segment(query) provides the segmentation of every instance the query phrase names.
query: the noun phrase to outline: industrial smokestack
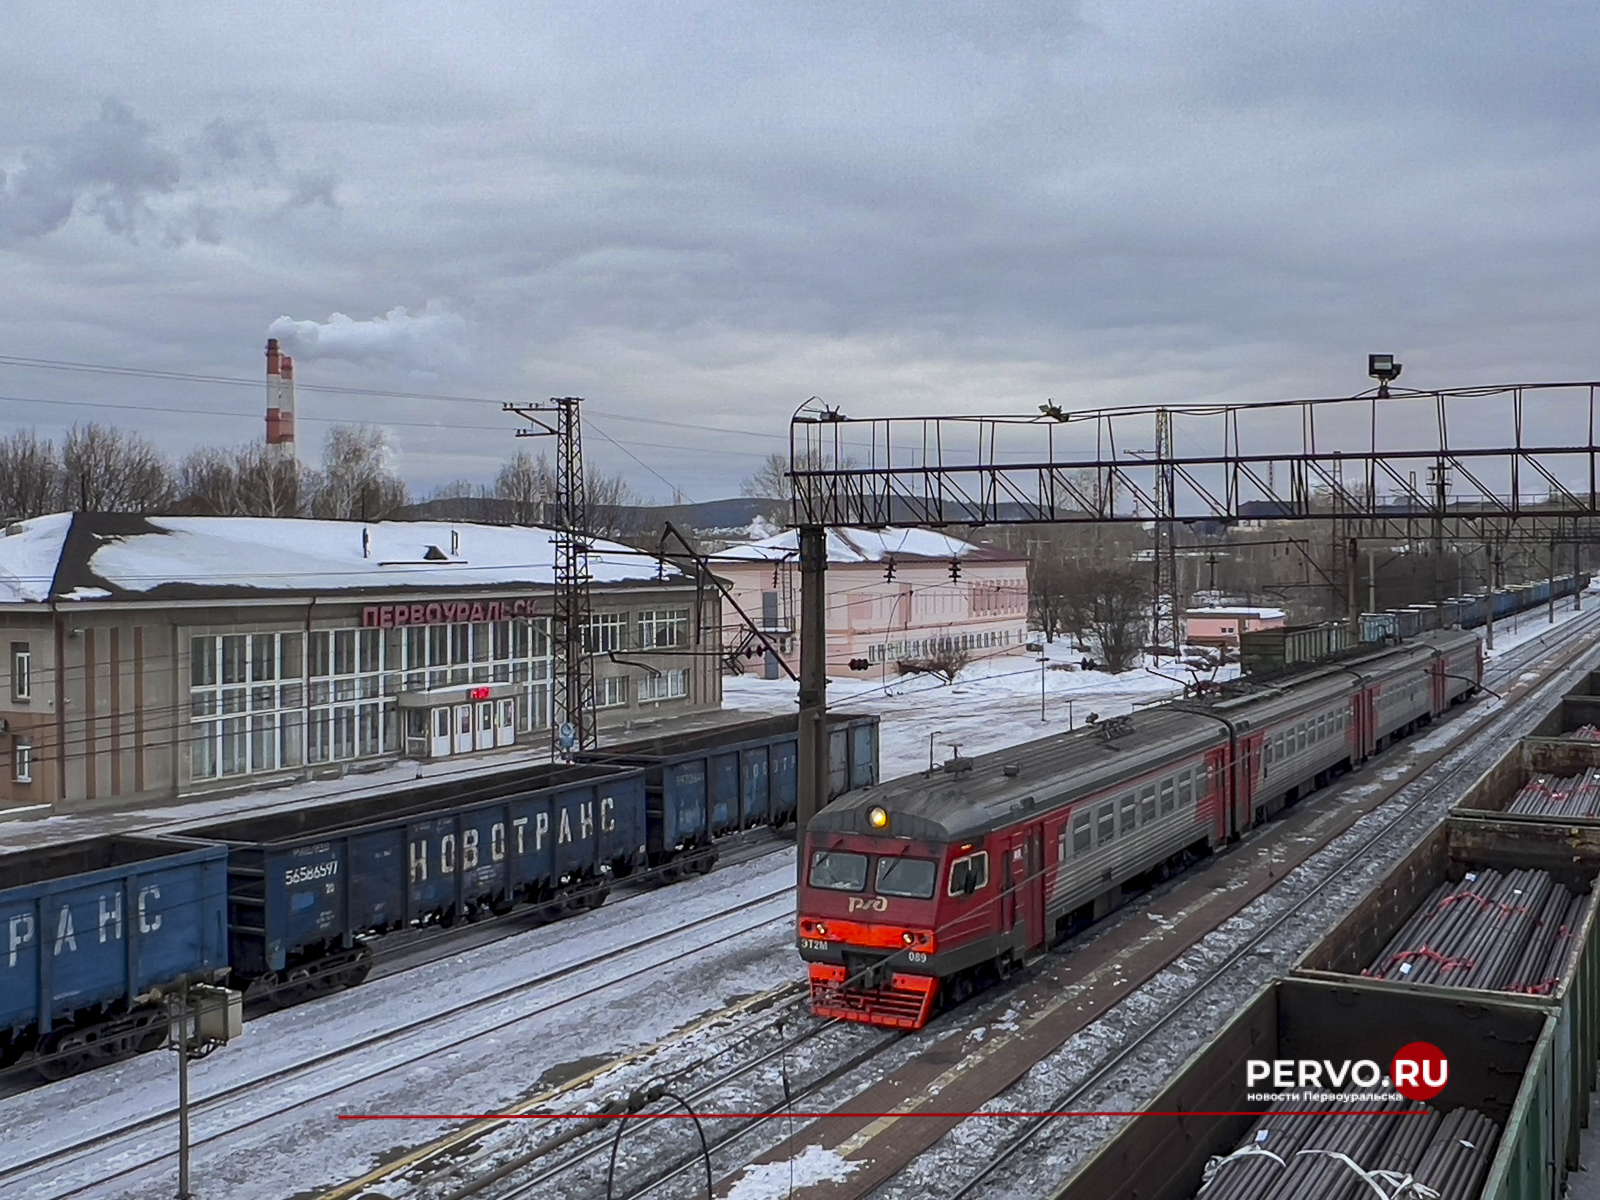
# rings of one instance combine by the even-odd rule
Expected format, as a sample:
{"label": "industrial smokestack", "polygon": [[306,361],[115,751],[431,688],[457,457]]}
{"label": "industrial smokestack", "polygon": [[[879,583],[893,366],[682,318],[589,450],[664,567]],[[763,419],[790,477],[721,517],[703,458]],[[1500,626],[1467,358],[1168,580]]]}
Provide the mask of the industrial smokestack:
{"label": "industrial smokestack", "polygon": [[266,347],[268,392],[266,419],[266,441],[270,454],[291,461],[295,458],[294,413],[295,404],[292,357],[281,354],[278,339],[268,339]]}

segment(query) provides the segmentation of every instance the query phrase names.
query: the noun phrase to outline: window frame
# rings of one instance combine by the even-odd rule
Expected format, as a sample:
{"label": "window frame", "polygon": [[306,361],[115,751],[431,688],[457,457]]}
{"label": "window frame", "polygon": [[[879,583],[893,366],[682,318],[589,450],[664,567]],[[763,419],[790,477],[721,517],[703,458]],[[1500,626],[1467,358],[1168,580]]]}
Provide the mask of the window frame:
{"label": "window frame", "polygon": [[[939,861],[935,858],[907,855],[879,854],[872,870],[874,893],[879,896],[916,900],[934,900],[937,894],[937,883],[939,876]],[[896,864],[915,863],[927,864],[931,869],[928,874],[926,893],[888,890],[884,887],[883,876],[886,866],[892,871]]]}
{"label": "window frame", "polygon": [[28,784],[33,782],[32,766],[33,758],[33,747],[30,740],[19,737],[13,741],[13,783]]}
{"label": "window frame", "polygon": [[1083,854],[1093,853],[1094,848],[1094,829],[1093,812],[1086,806],[1073,813],[1072,827],[1073,855],[1074,859]]}
{"label": "window frame", "polygon": [[32,654],[30,642],[12,642],[11,647],[11,698],[13,702],[23,702],[32,700],[32,673],[31,662]]}
{"label": "window frame", "polygon": [[[963,855],[952,860],[947,878],[947,896],[954,898],[977,894],[985,889],[989,883],[988,860],[988,852],[984,849]],[[970,893],[963,888],[957,888],[956,883],[957,868],[966,863],[968,874],[972,873],[975,865],[981,865],[981,877]]]}
{"label": "window frame", "polygon": [[[857,894],[865,892],[867,879],[872,874],[870,856],[857,851],[839,849],[835,850],[812,850],[811,859],[807,867],[806,880],[807,886],[830,892],[846,892]],[[854,887],[838,887],[814,882],[814,873],[818,865],[818,858],[836,856],[858,858],[862,861],[861,883]]]}

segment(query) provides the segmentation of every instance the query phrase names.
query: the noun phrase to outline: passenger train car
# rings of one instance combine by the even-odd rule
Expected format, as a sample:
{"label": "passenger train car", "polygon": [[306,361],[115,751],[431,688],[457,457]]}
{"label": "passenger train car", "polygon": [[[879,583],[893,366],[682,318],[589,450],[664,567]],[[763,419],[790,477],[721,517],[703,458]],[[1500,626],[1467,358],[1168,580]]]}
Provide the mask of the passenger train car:
{"label": "passenger train car", "polygon": [[1110,912],[1126,898],[1194,858],[1224,846],[1274,813],[1472,695],[1481,686],[1483,659],[1477,635],[1454,630],[1317,668],[1210,703],[1175,703],[981,757],[948,761],[941,773],[902,778],[847,795],[824,808],[807,827],[808,871],[799,896],[798,947],[809,968],[812,1005],[817,1014],[894,1027],[921,1028],[939,1003],[956,1004],[986,979],[1003,976],[1053,942]]}

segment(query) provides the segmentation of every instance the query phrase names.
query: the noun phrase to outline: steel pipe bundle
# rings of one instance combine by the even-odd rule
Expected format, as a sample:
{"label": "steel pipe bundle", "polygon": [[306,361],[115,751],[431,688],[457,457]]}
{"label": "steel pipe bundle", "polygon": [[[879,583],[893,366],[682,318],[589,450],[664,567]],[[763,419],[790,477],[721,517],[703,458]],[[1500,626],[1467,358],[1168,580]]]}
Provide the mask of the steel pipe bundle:
{"label": "steel pipe bundle", "polygon": [[1495,1123],[1474,1110],[1458,1109],[1445,1116],[1429,1107],[1402,1100],[1379,1101],[1355,1095],[1339,1101],[1279,1101],[1267,1112],[1233,1153],[1210,1161],[1198,1200],[1351,1200],[1376,1194],[1398,1198],[1433,1193],[1441,1200],[1476,1200],[1500,1133]]}
{"label": "steel pipe bundle", "polygon": [[1580,776],[1566,777],[1540,775],[1524,785],[1507,809],[1509,813],[1563,817],[1578,816],[1600,816],[1600,769],[1590,769]]}
{"label": "steel pipe bundle", "polygon": [[1405,924],[1363,975],[1399,982],[1547,994],[1555,989],[1585,897],[1573,895],[1543,870],[1518,870],[1507,873],[1487,869],[1468,874],[1459,884],[1443,883]]}

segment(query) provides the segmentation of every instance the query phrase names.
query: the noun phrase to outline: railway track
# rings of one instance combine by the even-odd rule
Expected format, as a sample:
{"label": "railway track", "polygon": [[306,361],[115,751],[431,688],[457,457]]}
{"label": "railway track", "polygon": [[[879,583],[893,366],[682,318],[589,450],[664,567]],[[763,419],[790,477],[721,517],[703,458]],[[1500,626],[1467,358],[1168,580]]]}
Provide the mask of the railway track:
{"label": "railway track", "polygon": [[[1394,853],[1380,856],[1385,866],[1424,837],[1481,768],[1488,751],[1479,748],[1452,756],[1453,742],[1415,778],[1400,784],[1391,800],[1414,788],[1420,792],[1399,805],[1384,803],[1373,815],[1391,814],[1338,851],[1341,861],[1227,950],[1168,1005],[1071,1085],[1035,1105],[1037,1098],[1016,1107],[1043,1114],[1138,1109],[1140,1101],[1125,1093],[1113,1110],[1106,1093],[1117,1088],[1119,1073],[1139,1074],[1139,1060],[1184,1021],[1202,1013],[1225,1013],[1230,1000],[1222,994],[1232,985],[1255,989],[1265,976],[1286,970],[1317,934],[1305,934],[1270,955],[1271,965],[1263,963],[1263,948],[1278,935],[1304,927],[1318,907],[1336,902],[1335,893],[1359,870],[1361,891],[1368,885],[1381,846],[1392,846]],[[1019,1177],[1039,1169],[1028,1158],[1068,1121],[1081,1118],[1036,1116],[1019,1118],[1000,1144],[984,1148],[983,1166],[953,1189],[939,1189],[930,1193],[951,1200],[974,1200],[985,1195],[1013,1195]],[[1478,743],[1480,747],[1527,721],[1527,709],[1550,696],[1580,658],[1594,655],[1592,618],[1562,639],[1569,644],[1556,653],[1559,661],[1542,669],[1547,681],[1521,697],[1517,706],[1488,713]],[[916,1179],[862,1193],[881,1200],[904,1195],[928,1196],[925,1180]],[[1502,685],[1507,677],[1525,677],[1530,665],[1509,655],[1493,664]],[[1050,1163],[1050,1176],[1060,1179],[1068,1165],[1058,1161]],[[1431,769],[1439,772],[1433,780],[1424,778]],[[1163,1080],[1151,1080],[1153,1094]]]}
{"label": "railway track", "polygon": [[[1213,984],[1245,969],[1252,992],[1267,969],[1251,958],[1272,933],[1292,927],[1323,903],[1356,864],[1373,861],[1374,852],[1387,845],[1397,854],[1434,824],[1484,752],[1477,748],[1521,722],[1531,723],[1529,708],[1556,691],[1558,682],[1577,660],[1593,652],[1592,638],[1600,619],[1589,617],[1573,621],[1494,660],[1485,677],[1490,688],[1522,687],[1513,704],[1497,704],[1473,720],[1471,710],[1411,740],[1413,744],[1467,722],[1436,751],[1426,751],[1389,786],[1374,785],[1373,775],[1388,776],[1387,760],[1379,758],[1366,770],[1307,799],[1238,849],[1264,851],[1278,866],[1269,872],[1278,883],[1299,863],[1273,850],[1272,845],[1301,835],[1296,820],[1317,813],[1337,815],[1352,790],[1376,789],[1379,795],[1298,858],[1302,861],[1344,837],[1362,815],[1381,814],[1378,829],[1357,834],[1354,845],[1338,851],[1343,864],[1273,918],[1268,928],[1227,950],[1224,961],[1187,980],[1185,989],[1166,1017],[1094,1067],[1092,1076],[1047,1099],[1035,1097],[1025,1106],[1035,1111],[1064,1111],[1084,1106],[1096,1088],[1132,1065],[1168,1029],[1207,1004],[1218,1005]],[[962,1111],[956,1098],[963,1057],[945,1044],[965,1040],[977,1024],[994,1016],[1023,987],[1041,982],[1049,970],[1073,959],[1076,946],[1050,955],[977,1008],[970,1005],[954,1021],[933,1029],[930,1049],[938,1064],[917,1074],[902,1096],[879,1102],[862,1094],[841,1096],[844,1111],[883,1112],[891,1115],[869,1122],[838,1121],[859,1126],[854,1138],[827,1138],[829,1121],[803,1131],[792,1143],[801,1147],[819,1138],[853,1153],[878,1140],[904,1116],[911,1117],[926,1104],[927,1087],[941,1094],[941,1108]],[[969,1140],[958,1157],[969,1162],[993,1157],[998,1161],[965,1180],[953,1176],[943,1161],[928,1174],[902,1180],[893,1171],[877,1178],[837,1180],[809,1192],[830,1197],[923,1198],[931,1195],[963,1200],[982,1195],[1032,1194],[1029,1186],[1006,1174],[1049,1134],[1053,1124],[1040,1120],[1010,1130],[1009,1139],[978,1152]],[[1108,986],[1084,1028],[1204,938],[1210,942],[1255,896],[1249,896],[1219,918],[1174,931],[1193,935],[1173,944],[1164,932],[1135,939],[1136,945],[1160,951],[1160,967],[1139,978],[1127,978],[1113,955],[1103,967]],[[629,1177],[618,1193],[633,1200],[649,1195],[691,1195],[704,1189],[701,1148],[692,1136],[678,1132],[679,1154],[666,1169],[657,1163],[640,1178]],[[736,1136],[716,1140],[710,1149],[718,1175],[724,1179],[756,1161],[784,1161],[768,1145],[765,1155],[730,1152],[771,1125],[773,1112],[793,1111],[792,1100],[779,1108],[770,1092],[760,1102],[759,1114],[743,1123]],[[507,1200],[532,1194],[527,1185],[508,1191],[483,1191],[484,1200]],[[539,1195],[560,1195],[555,1180],[541,1172]],[[1093,945],[1114,942],[1116,929],[1105,929],[1091,938]],[[940,1122],[943,1136],[961,1122],[951,1119]],[[685,1142],[694,1144],[690,1155],[681,1153]],[[812,1104],[812,1111],[828,1111],[827,1105]],[[623,1145],[641,1136],[629,1133]],[[1182,877],[1168,891],[1182,887]],[[1059,978],[1049,985],[1060,990]]]}
{"label": "railway track", "polygon": [[[609,951],[465,1001],[241,1083],[198,1094],[191,1104],[191,1119],[198,1130],[191,1147],[198,1150],[315,1105],[330,1106],[342,1095],[473,1042],[491,1029],[498,1034],[562,1007],[588,1002],[603,990],[661,970],[670,963],[744,936],[765,925],[792,920],[791,888],[786,886],[633,944],[622,955],[644,958],[587,989],[546,1002],[537,999],[533,1008],[504,1017],[504,1006],[529,999],[541,988],[611,962],[618,956]],[[118,1187],[112,1194],[125,1195],[140,1175],[163,1166],[175,1155],[176,1136],[155,1138],[173,1124],[177,1108],[163,1104],[157,1111],[115,1129],[93,1134],[0,1166],[0,1195],[60,1199]],[[264,1089],[291,1097],[289,1102],[258,1113],[234,1107]],[[35,1146],[40,1138],[25,1136],[13,1121],[11,1146]],[[688,941],[665,958],[643,952]],[[114,1172],[105,1171],[107,1161],[120,1164]]]}

